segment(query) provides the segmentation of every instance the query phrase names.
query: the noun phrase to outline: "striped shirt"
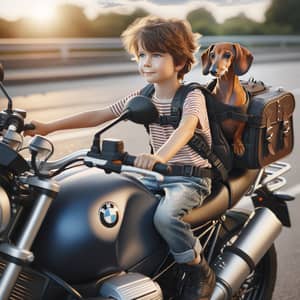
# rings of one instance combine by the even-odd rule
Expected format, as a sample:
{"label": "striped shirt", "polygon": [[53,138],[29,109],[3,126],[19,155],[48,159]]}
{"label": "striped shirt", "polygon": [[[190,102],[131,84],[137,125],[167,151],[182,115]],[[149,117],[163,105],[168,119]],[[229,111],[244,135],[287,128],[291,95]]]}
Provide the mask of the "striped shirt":
{"label": "striped shirt", "polygon": [[[201,133],[206,139],[211,146],[211,137],[205,99],[201,91],[197,89],[195,89],[188,94],[184,102],[183,109],[183,115],[193,115],[197,117],[199,121],[196,131],[197,133]],[[186,145],[178,151],[175,156],[170,159],[168,163],[171,164],[190,165],[202,167],[210,167],[209,162],[205,159],[204,159],[188,145]],[[153,148],[154,152],[157,152],[167,141],[175,130],[171,125],[162,125],[155,123],[149,124],[150,136],[150,142]],[[171,114],[171,105],[172,99],[158,99],[155,95],[151,98],[153,103],[156,107],[160,116]],[[111,105],[110,109],[114,115],[119,116],[122,112],[127,101],[140,94],[140,91],[135,91],[126,97]]]}

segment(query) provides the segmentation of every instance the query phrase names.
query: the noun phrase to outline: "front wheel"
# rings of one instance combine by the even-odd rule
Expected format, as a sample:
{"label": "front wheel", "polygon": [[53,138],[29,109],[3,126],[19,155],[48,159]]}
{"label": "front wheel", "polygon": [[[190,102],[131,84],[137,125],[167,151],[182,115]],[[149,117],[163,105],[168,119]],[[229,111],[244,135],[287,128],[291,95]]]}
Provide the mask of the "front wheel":
{"label": "front wheel", "polygon": [[[277,257],[274,243],[260,261],[252,272],[248,276],[241,286],[239,290],[232,298],[232,300],[271,300],[275,285],[277,270]],[[230,211],[225,222],[225,228],[221,232],[214,253],[214,258],[227,246],[231,245],[236,239],[246,220],[248,219],[249,215],[244,212],[238,211]]]}

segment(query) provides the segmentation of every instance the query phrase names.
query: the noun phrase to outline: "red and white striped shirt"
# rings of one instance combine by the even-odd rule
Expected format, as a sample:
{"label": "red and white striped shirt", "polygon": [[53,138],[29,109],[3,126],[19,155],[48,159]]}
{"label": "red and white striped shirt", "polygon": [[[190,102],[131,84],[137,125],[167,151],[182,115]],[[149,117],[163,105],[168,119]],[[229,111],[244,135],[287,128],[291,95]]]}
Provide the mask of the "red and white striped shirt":
{"label": "red and white striped shirt", "polygon": [[[197,117],[199,121],[197,130],[195,131],[204,135],[210,146],[211,144],[211,135],[208,118],[205,99],[201,91],[196,89],[188,93],[188,94],[184,102],[183,109],[183,115],[193,115]],[[168,163],[172,164],[189,165],[204,167],[210,167],[209,162],[203,158],[189,146],[187,144],[181,149],[177,153]],[[163,146],[175,130],[171,125],[162,125],[155,123],[149,124],[150,134],[150,141],[155,153]],[[152,100],[158,111],[160,116],[171,114],[171,105],[172,99],[159,99],[153,95]],[[119,116],[122,112],[127,101],[140,94],[140,91],[135,91],[109,107],[114,115]]]}

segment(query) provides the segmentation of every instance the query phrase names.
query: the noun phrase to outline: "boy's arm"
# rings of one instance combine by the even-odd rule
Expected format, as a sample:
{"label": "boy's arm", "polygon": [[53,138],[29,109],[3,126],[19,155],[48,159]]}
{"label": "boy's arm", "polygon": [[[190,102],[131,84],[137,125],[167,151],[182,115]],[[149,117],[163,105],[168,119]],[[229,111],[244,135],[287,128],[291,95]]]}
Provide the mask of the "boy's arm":
{"label": "boy's arm", "polygon": [[195,115],[188,114],[183,116],[179,125],[170,137],[166,142],[154,155],[158,157],[161,161],[165,163],[169,161],[180,149],[188,143],[193,136],[198,124],[199,120]]}
{"label": "boy's arm", "polygon": [[81,113],[76,114],[65,118],[60,119],[47,123],[48,127],[53,131],[65,129],[71,129],[80,128],[93,127],[99,125],[116,117],[111,111],[109,107],[93,111],[89,111]]}
{"label": "boy's arm", "polygon": [[152,170],[156,162],[157,163],[167,163],[181,148],[187,144],[194,134],[199,120],[196,116],[190,114],[188,115],[184,115],[182,118],[178,128],[177,128],[166,142],[155,154],[141,154],[136,157],[134,164],[137,167]]}
{"label": "boy's arm", "polygon": [[59,130],[80,128],[93,127],[101,124],[107,121],[114,119],[116,117],[111,110],[109,106],[105,108],[93,111],[89,111],[77,114],[67,117],[56,120],[50,122],[44,123],[36,121],[32,121],[36,128],[33,130],[29,130],[25,132],[25,135],[30,135],[32,136],[37,134],[46,135],[52,132]]}
{"label": "boy's arm", "polygon": [[115,118],[121,114],[127,101],[139,94],[139,90],[130,94],[126,97],[113,104],[102,109],[80,113],[75,115],[63,118],[53,121],[45,123],[44,122],[34,121],[30,122],[35,126],[35,130],[28,130],[24,132],[24,136],[28,135],[33,136],[37,134],[46,135],[52,132],[59,130],[80,128],[93,127]]}

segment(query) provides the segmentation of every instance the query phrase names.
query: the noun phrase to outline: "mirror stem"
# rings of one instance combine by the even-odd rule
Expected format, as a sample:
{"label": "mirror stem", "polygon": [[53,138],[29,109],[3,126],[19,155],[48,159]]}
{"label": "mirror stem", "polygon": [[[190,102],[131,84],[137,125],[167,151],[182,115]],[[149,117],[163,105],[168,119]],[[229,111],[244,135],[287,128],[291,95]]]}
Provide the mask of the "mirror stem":
{"label": "mirror stem", "polygon": [[1,81],[0,82],[0,87],[2,91],[8,100],[7,112],[10,113],[12,113],[12,100],[8,94],[6,90]]}
{"label": "mirror stem", "polygon": [[93,144],[91,148],[91,152],[93,152],[100,153],[100,137],[102,133],[103,133],[121,121],[127,119],[129,111],[130,110],[125,110],[118,118],[114,120],[106,126],[99,131],[94,135]]}

